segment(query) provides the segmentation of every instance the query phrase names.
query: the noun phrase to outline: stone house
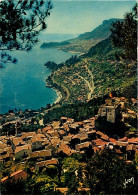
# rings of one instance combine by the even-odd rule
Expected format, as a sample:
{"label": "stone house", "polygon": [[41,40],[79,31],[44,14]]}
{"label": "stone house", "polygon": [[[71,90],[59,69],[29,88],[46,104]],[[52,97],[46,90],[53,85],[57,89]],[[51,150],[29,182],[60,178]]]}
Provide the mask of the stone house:
{"label": "stone house", "polygon": [[12,147],[8,146],[9,147],[6,147],[2,149],[0,149],[0,161],[3,162],[3,163],[13,159],[14,155],[13,156],[13,151]]}
{"label": "stone house", "polygon": [[105,118],[108,122],[115,123],[117,118],[120,113],[120,104],[116,102],[115,101],[115,100],[111,98],[107,98],[109,99],[106,99],[105,104],[100,106],[99,107],[98,116],[102,117],[106,117]]}
{"label": "stone house", "polygon": [[17,146],[14,152],[14,154],[15,160],[21,158],[23,158],[29,156],[29,155],[32,151],[31,146],[31,144],[27,144],[22,146]]}
{"label": "stone house", "polygon": [[75,147],[75,149],[78,151],[85,151],[91,149],[92,149],[92,145],[91,142],[83,142],[85,143],[77,144]]}
{"label": "stone house", "polygon": [[29,157],[33,159],[36,158],[43,158],[50,159],[52,156],[51,150],[43,150],[39,151],[36,151],[29,154]]}
{"label": "stone house", "polygon": [[14,138],[10,139],[11,145],[14,151],[16,148],[16,147],[25,145],[26,144],[22,139],[21,137],[12,137]]}
{"label": "stone house", "polygon": [[47,143],[45,142],[48,141],[46,137],[44,136],[46,135],[41,134],[37,134],[37,135],[31,138],[32,148],[33,151],[37,150],[44,149],[44,147],[45,147],[43,143]]}
{"label": "stone house", "polygon": [[52,158],[52,159],[44,161],[38,162],[36,164],[35,168],[38,172],[41,168],[48,166],[49,165],[56,165],[54,166],[58,165],[58,159],[54,158]]}

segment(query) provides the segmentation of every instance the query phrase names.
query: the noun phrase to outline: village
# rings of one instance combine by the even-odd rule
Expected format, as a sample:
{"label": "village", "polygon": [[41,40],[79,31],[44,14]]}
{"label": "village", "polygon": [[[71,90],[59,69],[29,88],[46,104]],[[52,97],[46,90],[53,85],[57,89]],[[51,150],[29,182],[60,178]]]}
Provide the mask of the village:
{"label": "village", "polygon": [[[17,162],[24,163],[31,160],[34,162],[34,169],[38,170],[49,165],[58,165],[58,156],[67,157],[65,156],[70,156],[75,153],[84,154],[91,156],[98,152],[102,151],[103,149],[107,148],[113,151],[119,158],[124,160],[127,164],[131,164],[134,159],[138,153],[138,139],[136,131],[130,131],[128,135],[121,138],[116,135],[110,136],[110,137],[104,133],[98,130],[95,125],[95,121],[100,117],[104,117],[106,121],[110,122],[113,125],[118,120],[121,112],[121,120],[124,121],[129,117],[136,118],[136,113],[129,109],[125,109],[127,99],[123,97],[110,97],[105,100],[105,104],[101,105],[99,108],[98,114],[84,121],[76,122],[73,119],[65,117],[61,117],[59,121],[53,121],[45,126],[41,128],[36,131],[28,132],[23,132],[19,133],[17,128],[14,136],[12,135],[6,135],[0,136],[0,159],[1,163],[5,163],[9,161],[13,161]],[[27,175],[24,170],[18,170],[11,174],[11,178],[25,177],[26,179]],[[8,177],[8,176],[5,177],[0,180],[3,183],[7,181]]]}

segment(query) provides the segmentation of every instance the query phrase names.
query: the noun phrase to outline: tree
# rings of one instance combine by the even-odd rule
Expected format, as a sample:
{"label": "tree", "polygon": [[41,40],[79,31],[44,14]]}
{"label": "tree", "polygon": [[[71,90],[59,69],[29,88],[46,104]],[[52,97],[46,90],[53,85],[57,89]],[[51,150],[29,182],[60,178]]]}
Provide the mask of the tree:
{"label": "tree", "polygon": [[[88,163],[86,168],[88,175],[87,177],[88,179],[89,186],[91,189],[92,194],[135,194],[137,190],[136,191],[137,177],[137,173],[135,165],[126,165],[124,161],[119,159],[111,150],[107,149],[106,149],[101,152],[101,154],[97,153],[96,153]],[[131,178],[134,177],[135,183],[133,184],[132,182],[128,184],[126,188],[125,189],[124,181]]]}
{"label": "tree", "polygon": [[112,40],[115,47],[118,47],[123,49],[124,51],[124,56],[127,58],[135,60],[137,57],[137,19],[137,3],[133,8],[131,12],[126,14],[124,20],[114,23],[111,29],[112,33]]}
{"label": "tree", "polygon": [[[21,51],[30,51],[34,45],[38,42],[38,36],[42,30],[43,31],[47,27],[45,21],[46,17],[48,17],[53,6],[50,0],[46,1],[47,0],[11,0],[13,1],[7,0],[2,0],[4,1],[0,1],[0,68],[1,66],[2,68],[5,63],[16,63],[17,61],[16,59],[11,57],[11,51],[20,50]],[[7,53],[7,51],[10,51],[10,53]]]}

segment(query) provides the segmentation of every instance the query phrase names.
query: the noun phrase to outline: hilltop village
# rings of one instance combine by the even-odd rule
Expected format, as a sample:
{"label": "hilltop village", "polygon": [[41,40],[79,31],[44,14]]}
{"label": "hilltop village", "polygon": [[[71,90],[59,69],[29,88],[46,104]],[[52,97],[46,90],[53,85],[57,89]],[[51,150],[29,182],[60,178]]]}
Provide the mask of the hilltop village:
{"label": "hilltop village", "polygon": [[[75,122],[73,118],[61,117],[59,121],[54,121],[44,126],[36,131],[28,132],[24,132],[18,133],[17,122],[16,120],[13,121],[16,130],[14,135],[6,135],[0,136],[0,159],[1,163],[6,163],[9,161],[19,162],[17,163],[25,165],[28,161],[34,161],[32,168],[38,171],[43,168],[49,165],[57,166],[59,162],[58,161],[58,157],[60,156],[64,157],[71,156],[75,153],[80,154],[86,154],[89,156],[93,156],[95,153],[100,152],[106,148],[112,150],[119,158],[124,160],[127,164],[131,164],[136,157],[138,153],[138,140],[136,131],[131,131],[125,136],[121,138],[115,134],[111,136],[108,135],[99,130],[96,126],[96,119],[103,118],[113,126],[119,120],[125,122],[127,118],[136,118],[136,112],[125,108],[126,102],[127,104],[127,99],[123,97],[110,97],[105,100],[105,104],[104,104],[99,107],[98,114],[86,120],[78,122]],[[19,177],[23,178],[27,178],[27,173],[22,169],[17,170],[11,174],[11,178],[18,179]],[[2,178],[1,180],[2,184],[8,180],[8,175]],[[135,99],[132,100],[136,103]],[[129,124],[126,125],[130,126]]]}

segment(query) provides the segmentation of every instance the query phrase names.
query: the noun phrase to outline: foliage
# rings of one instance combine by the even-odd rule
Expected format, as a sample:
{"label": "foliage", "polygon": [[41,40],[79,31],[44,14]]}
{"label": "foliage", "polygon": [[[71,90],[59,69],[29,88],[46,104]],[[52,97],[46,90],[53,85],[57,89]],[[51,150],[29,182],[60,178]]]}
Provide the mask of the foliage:
{"label": "foliage", "polygon": [[13,179],[11,183],[11,180],[10,179],[4,183],[1,184],[1,193],[4,194],[23,194],[25,189],[25,181],[21,179],[17,180],[19,181],[14,180]]}
{"label": "foliage", "polygon": [[137,19],[137,4],[136,4],[130,13],[127,13],[123,21],[119,21],[113,24],[112,29],[111,27],[112,35],[112,39],[114,46],[121,48],[125,51],[124,54],[125,57],[133,60],[137,59]]}
{"label": "foliage", "polygon": [[[91,189],[91,193],[94,194],[134,194],[136,193],[136,181],[137,177],[136,168],[133,164],[131,165],[126,165],[125,162],[119,159],[114,155],[113,151],[106,149],[104,150],[103,150],[101,154],[97,153],[94,155],[88,164],[86,170],[87,168],[88,174],[90,179],[88,179],[89,185]],[[125,179],[129,179],[131,178],[134,177],[135,183],[135,184],[131,183],[127,184],[127,187],[124,186]]]}
{"label": "foliage", "polygon": [[86,103],[82,103],[66,104],[62,105],[62,107],[53,108],[51,111],[50,109],[46,115],[45,113],[44,119],[44,123],[46,123],[50,122],[54,120],[58,120],[63,116],[70,118],[74,118],[76,121],[80,121],[96,115],[98,110],[98,106],[104,103],[104,100],[108,97],[106,96],[103,97],[95,98],[90,101],[91,102]]}
{"label": "foliage", "polygon": [[1,67],[6,63],[11,62],[16,64],[17,60],[11,57],[11,52],[8,55],[7,51],[12,51],[18,50],[29,51],[31,50],[33,45],[35,45],[38,41],[38,37],[39,33],[45,29],[46,29],[46,25],[45,20],[50,14],[51,8],[52,10],[52,5],[50,1],[28,0],[16,0],[11,1],[7,0],[3,0],[5,1],[0,1],[0,57],[1,57],[0,61],[0,65]]}

